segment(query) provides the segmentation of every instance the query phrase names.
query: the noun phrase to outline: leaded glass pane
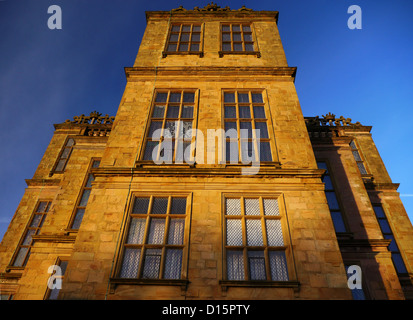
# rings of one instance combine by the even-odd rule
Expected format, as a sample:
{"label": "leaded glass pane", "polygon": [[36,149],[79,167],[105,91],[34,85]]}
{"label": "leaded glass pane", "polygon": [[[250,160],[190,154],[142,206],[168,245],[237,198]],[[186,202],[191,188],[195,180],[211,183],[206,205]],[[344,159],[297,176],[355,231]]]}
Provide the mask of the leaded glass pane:
{"label": "leaded glass pane", "polygon": [[37,213],[41,213],[45,212],[45,211],[47,207],[48,202],[40,202],[36,211]]}
{"label": "leaded glass pane", "polygon": [[334,227],[336,232],[346,232],[346,228],[340,211],[331,211],[331,216],[333,221]]}
{"label": "leaded glass pane", "polygon": [[165,262],[164,277],[166,279],[181,279],[182,257],[183,253],[182,249],[167,249]]}
{"label": "leaded glass pane", "polygon": [[238,93],[238,103],[249,103],[249,94],[247,93]]}
{"label": "leaded glass pane", "polygon": [[123,260],[120,273],[120,278],[137,278],[138,268],[140,258],[141,250],[142,249],[138,249],[126,248],[124,252]]}
{"label": "leaded glass pane", "polygon": [[153,200],[152,214],[166,214],[167,212],[168,202],[168,198],[161,198],[155,197]]}
{"label": "leaded glass pane", "polygon": [[268,246],[284,246],[284,242],[283,237],[281,222],[280,220],[271,220],[267,219],[265,223],[266,225],[267,240]]}
{"label": "leaded glass pane", "polygon": [[339,205],[336,197],[335,192],[325,192],[327,199],[328,204],[330,209],[334,210],[338,210],[339,209]]}
{"label": "leaded glass pane", "polygon": [[67,159],[71,151],[71,148],[65,148],[63,151],[62,156],[61,154],[61,159]]}
{"label": "leaded glass pane", "polygon": [[75,230],[79,229],[80,226],[85,212],[85,209],[77,209],[76,212],[74,220],[73,219],[72,229],[76,229]]}
{"label": "leaded glass pane", "polygon": [[259,155],[260,161],[272,161],[271,149],[270,144],[269,142],[260,142],[259,145],[260,149],[260,153]]}
{"label": "leaded glass pane", "polygon": [[273,215],[277,216],[280,214],[279,211],[278,201],[275,199],[263,199],[264,211],[264,215],[275,216]]}
{"label": "leaded glass pane", "polygon": [[186,212],[186,198],[177,198],[173,197],[171,201],[171,214],[185,214]]}
{"label": "leaded glass pane", "polygon": [[161,130],[158,129],[162,129],[162,121],[152,121],[149,128],[148,137],[152,139],[153,140],[159,140],[161,135]]}
{"label": "leaded glass pane", "polygon": [[[269,137],[268,133],[267,124],[266,122],[255,122],[255,126],[256,130],[259,130],[259,137],[263,139],[268,139]],[[258,131],[257,133],[256,132],[258,138]]]}
{"label": "leaded glass pane", "polygon": [[167,113],[167,118],[177,118],[179,117],[179,113],[180,107],[178,106],[168,106]]}
{"label": "leaded glass pane", "polygon": [[144,218],[132,218],[130,224],[128,236],[126,243],[131,244],[142,244],[144,241],[145,228],[146,224],[146,219]]}
{"label": "leaded glass pane", "polygon": [[363,163],[361,162],[357,162],[357,165],[359,169],[361,174],[367,174],[366,168],[365,167]]}
{"label": "leaded glass pane", "polygon": [[145,257],[143,273],[142,277],[144,278],[151,279],[155,279],[159,278],[159,274],[162,250],[160,249],[147,249],[145,255]]}
{"label": "leaded glass pane", "polygon": [[227,119],[235,119],[236,117],[236,111],[235,106],[226,106],[224,107],[225,117]]}
{"label": "leaded glass pane", "polygon": [[229,215],[241,215],[241,204],[240,199],[235,199],[227,198],[226,200],[225,198],[226,204],[226,214]]}
{"label": "leaded glass pane", "polygon": [[227,276],[228,280],[243,280],[245,279],[244,270],[244,265],[243,252],[241,251],[236,251],[228,250],[227,253]]}
{"label": "leaded glass pane", "polygon": [[253,280],[266,280],[265,262],[264,253],[263,251],[248,251],[248,259],[249,267],[250,279]]}
{"label": "leaded glass pane", "polygon": [[183,106],[182,111],[181,119],[182,118],[193,118],[193,106]]}
{"label": "leaded glass pane", "polygon": [[14,266],[18,267],[23,266],[26,255],[29,249],[30,248],[25,247],[21,247],[23,248],[20,248],[13,265]]}
{"label": "leaded glass pane", "polygon": [[183,219],[171,219],[170,222],[169,227],[168,240],[168,244],[178,245],[182,245],[184,241],[184,232],[185,220]]}
{"label": "leaded glass pane", "polygon": [[239,109],[239,118],[249,118],[247,119],[251,118],[250,107],[248,106],[240,106]]}
{"label": "leaded glass pane", "polygon": [[35,229],[30,229],[28,230],[27,231],[27,232],[22,244],[23,245],[30,245],[32,241],[32,236],[35,235],[36,231]]}
{"label": "leaded glass pane", "polygon": [[154,108],[152,118],[163,118],[165,114],[165,106],[164,106],[156,105],[158,106],[154,106]]}
{"label": "leaded glass pane", "polygon": [[246,222],[247,241],[247,245],[250,246],[263,246],[263,238],[261,220],[249,219],[247,219]]}
{"label": "leaded glass pane", "polygon": [[165,219],[151,219],[150,226],[149,234],[147,243],[150,244],[162,244],[164,239],[165,227]]}
{"label": "leaded glass pane", "polygon": [[137,197],[135,199],[133,208],[132,213],[137,214],[147,214],[149,205],[150,198],[148,197]]}
{"label": "leaded glass pane", "polygon": [[245,198],[247,199],[244,199],[245,210],[245,214],[248,215],[260,215],[260,210],[259,199],[251,199]]}
{"label": "leaded glass pane", "polygon": [[224,93],[224,102],[227,103],[231,103],[235,102],[235,95],[234,93],[230,93],[226,92],[228,93]]}
{"label": "leaded glass pane", "polygon": [[82,196],[81,200],[79,204],[80,207],[85,207],[87,204],[91,191],[90,189],[86,189],[88,190],[84,190]]}
{"label": "leaded glass pane", "polygon": [[195,93],[191,92],[185,92],[183,98],[183,102],[188,102],[193,103],[195,98]]}
{"label": "leaded glass pane", "polygon": [[93,174],[89,174],[88,179],[85,186],[87,188],[91,188],[92,186],[92,182],[94,181],[94,177]]}
{"label": "leaded glass pane", "polygon": [[271,273],[271,277],[273,281],[287,281],[289,280],[288,276],[288,272],[285,254],[285,252],[281,251],[269,251],[269,256]]}
{"label": "leaded glass pane", "polygon": [[73,141],[75,140],[71,138],[69,139],[68,140],[66,146],[69,147],[73,146],[75,141]]}
{"label": "leaded glass pane", "polygon": [[55,170],[59,172],[59,171],[63,171],[64,167],[66,163],[66,160],[64,159],[61,160],[60,159],[57,165]]}
{"label": "leaded glass pane", "polygon": [[29,227],[38,227],[40,222],[43,215],[39,214],[35,214]]}
{"label": "leaded glass pane", "polygon": [[156,100],[154,101],[159,102],[166,102],[167,100],[167,98],[168,94],[166,93],[162,93],[158,92],[156,96]]}
{"label": "leaded glass pane", "polygon": [[242,232],[242,221],[239,219],[227,219],[226,222],[226,244],[229,246],[241,246],[243,245]]}
{"label": "leaded glass pane", "polygon": [[159,142],[155,141],[147,141],[144,154],[144,160],[149,160],[153,161],[157,160],[157,155],[159,146]]}
{"label": "leaded glass pane", "polygon": [[177,121],[166,121],[165,127],[163,135],[166,138],[175,138],[176,134]]}
{"label": "leaded glass pane", "polygon": [[242,44],[240,43],[235,43],[234,46],[234,51],[242,51]]}
{"label": "leaded glass pane", "polygon": [[170,95],[169,102],[175,102],[179,103],[181,100],[181,95],[180,91],[179,93],[174,92],[176,93],[171,93]]}
{"label": "leaded glass pane", "polygon": [[226,142],[226,161],[232,163],[238,163],[239,159],[239,153],[238,146],[238,142]]}
{"label": "leaded glass pane", "polygon": [[362,161],[362,160],[358,151],[357,150],[353,150],[352,152],[354,157],[356,161]]}

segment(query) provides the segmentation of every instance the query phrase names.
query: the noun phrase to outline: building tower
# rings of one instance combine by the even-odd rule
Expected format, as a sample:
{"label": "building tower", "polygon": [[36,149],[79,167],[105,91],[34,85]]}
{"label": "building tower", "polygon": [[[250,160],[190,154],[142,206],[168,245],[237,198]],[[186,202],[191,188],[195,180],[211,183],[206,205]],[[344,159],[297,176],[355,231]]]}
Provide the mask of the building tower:
{"label": "building tower", "polygon": [[[360,299],[411,299],[413,229],[393,184],[372,141],[369,128],[330,114],[323,117],[303,118],[294,83],[296,68],[288,66],[277,27],[278,12],[223,8],[212,3],[202,8],[146,12],[147,25],[134,65],[125,69],[127,84],[115,117],[103,116],[97,112],[55,125],[54,135],[32,179],[27,180],[27,189],[0,246],[1,298],[26,299]],[[349,290],[347,268],[358,265],[362,273],[362,288]],[[47,284],[51,276],[63,281],[61,288]]]}

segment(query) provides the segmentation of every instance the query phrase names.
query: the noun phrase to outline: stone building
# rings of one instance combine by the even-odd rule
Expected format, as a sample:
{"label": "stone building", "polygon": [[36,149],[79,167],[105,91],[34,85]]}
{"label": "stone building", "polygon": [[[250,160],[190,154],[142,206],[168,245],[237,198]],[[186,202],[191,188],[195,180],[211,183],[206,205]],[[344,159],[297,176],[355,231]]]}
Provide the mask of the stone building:
{"label": "stone building", "polygon": [[371,137],[371,128],[331,114],[306,118],[302,114],[294,83],[296,68],[288,66],[277,27],[278,11],[255,11],[243,7],[237,10],[211,5],[186,11],[183,7],[169,11],[146,12],[147,25],[134,65],[125,69],[127,84],[115,117],[103,116],[96,111],[56,125],[54,135],[32,179],[26,180],[27,188],[0,246],[0,290],[2,299],[98,299],[412,299],[413,229],[397,192],[398,185],[392,182]]}

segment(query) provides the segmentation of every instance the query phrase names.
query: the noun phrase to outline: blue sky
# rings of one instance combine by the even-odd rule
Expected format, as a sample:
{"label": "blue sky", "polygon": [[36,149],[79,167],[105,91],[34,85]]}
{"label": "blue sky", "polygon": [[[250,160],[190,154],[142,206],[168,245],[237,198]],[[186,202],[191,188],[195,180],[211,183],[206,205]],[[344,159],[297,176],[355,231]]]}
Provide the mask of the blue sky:
{"label": "blue sky", "polygon": [[[25,180],[32,177],[53,134],[53,124],[96,110],[104,114],[115,115],[126,83],[123,67],[133,65],[146,24],[145,11],[168,10],[182,6],[187,9],[205,6],[210,1],[195,1],[81,0],[1,0],[0,5],[0,112],[2,127],[0,131],[1,150],[0,157],[0,239],[2,238],[26,188]],[[413,74],[413,0],[350,0],[310,0],[228,1],[218,3],[236,10],[244,5],[255,10],[279,10],[279,29],[289,65],[298,67],[296,86],[304,116],[322,115],[331,112],[373,127],[373,138],[393,181],[400,184],[399,191],[409,216],[413,220],[413,180],[411,159],[413,151],[410,133],[412,128]],[[62,8],[63,30],[49,30],[47,8],[52,5],[58,5]],[[351,30],[347,27],[348,7],[355,4],[362,8],[362,30]]]}

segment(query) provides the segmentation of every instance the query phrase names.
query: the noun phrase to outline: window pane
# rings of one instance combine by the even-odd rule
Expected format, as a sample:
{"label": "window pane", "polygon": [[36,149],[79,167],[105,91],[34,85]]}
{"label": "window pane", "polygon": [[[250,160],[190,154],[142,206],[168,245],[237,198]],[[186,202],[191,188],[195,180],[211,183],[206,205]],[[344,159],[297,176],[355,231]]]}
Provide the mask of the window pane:
{"label": "window pane", "polygon": [[38,227],[40,222],[43,215],[39,214],[35,214],[29,227]]}
{"label": "window pane", "polygon": [[71,148],[65,148],[63,151],[62,156],[61,154],[61,159],[67,159],[71,151]]}
{"label": "window pane", "polygon": [[181,249],[168,249],[166,252],[165,268],[164,273],[164,278],[167,279],[179,279],[181,278],[182,258],[183,253]]}
{"label": "window pane", "polygon": [[232,25],[232,30],[233,32],[237,32],[241,31],[241,30],[239,25]]}
{"label": "window pane", "polygon": [[181,36],[181,42],[188,42],[189,40],[189,35],[191,34],[187,33],[182,33]]}
{"label": "window pane", "polygon": [[170,36],[170,40],[168,41],[173,42],[177,42],[178,40],[178,34],[171,34]]}
{"label": "window pane", "polygon": [[251,27],[247,25],[243,25],[242,27],[244,32],[251,32]]}
{"label": "window pane", "polygon": [[30,245],[32,241],[32,236],[35,235],[36,230],[34,229],[30,229],[28,230],[27,231],[27,232],[22,244],[23,245]]}
{"label": "window pane", "polygon": [[288,281],[288,272],[285,254],[285,252],[281,251],[269,251],[269,256],[271,273],[271,277],[273,281]]}
{"label": "window pane", "polygon": [[238,142],[226,142],[226,161],[232,163],[238,163],[239,161],[239,157]]}
{"label": "window pane", "polygon": [[226,244],[229,246],[241,246],[243,245],[242,234],[242,221],[239,219],[227,219],[226,224]]}
{"label": "window pane", "polygon": [[165,93],[162,93],[158,92],[156,96],[156,100],[154,101],[159,102],[166,102],[167,100],[167,95],[169,94]]}
{"label": "window pane", "polygon": [[165,106],[155,106],[153,112],[152,118],[163,118],[165,114]]}
{"label": "window pane", "polygon": [[81,222],[82,222],[85,211],[85,209],[77,209],[73,223],[71,228],[77,230],[80,228]]}
{"label": "window pane", "polygon": [[247,241],[247,245],[250,246],[263,246],[263,240],[262,229],[261,220],[250,219],[246,220]]}
{"label": "window pane", "polygon": [[94,181],[94,177],[93,174],[89,174],[88,179],[85,186],[87,188],[91,188],[92,186],[92,182]]}
{"label": "window pane", "polygon": [[[262,106],[254,106],[253,109],[254,114],[254,118],[259,119],[264,119],[266,118],[265,115],[264,107]],[[254,96],[253,94],[253,98],[254,100]]]}
{"label": "window pane", "polygon": [[228,198],[224,201],[226,201],[226,215],[241,215],[241,204],[240,199],[232,199]]}
{"label": "window pane", "polygon": [[193,118],[193,106],[183,106],[182,111],[181,118]]}
{"label": "window pane", "polygon": [[251,280],[266,280],[265,262],[264,253],[263,251],[248,251],[248,258],[250,277]]}
{"label": "window pane", "polygon": [[230,26],[228,25],[223,25],[222,27],[222,31],[230,31]]}
{"label": "window pane", "polygon": [[169,102],[175,102],[179,103],[181,100],[181,93],[171,93],[170,95]]}
{"label": "window pane", "polygon": [[378,221],[379,221],[380,226],[383,233],[392,233],[392,232],[388,223],[387,220],[383,219],[379,219]]}
{"label": "window pane", "polygon": [[180,30],[180,25],[173,25],[172,27],[172,31],[175,32],[179,32]]}
{"label": "window pane", "polygon": [[150,198],[148,197],[143,198],[139,197],[135,199],[133,208],[132,213],[137,214],[147,214],[149,205],[149,202]]}
{"label": "window pane", "polygon": [[231,41],[231,37],[230,35],[232,34],[228,33],[223,33],[222,36],[222,40],[225,42],[229,42]]}
{"label": "window pane", "polygon": [[171,214],[185,214],[186,212],[186,198],[172,198],[171,209]]}
{"label": "window pane", "polygon": [[375,212],[377,218],[384,218],[386,217],[384,212],[381,206],[373,206],[373,208]]}
{"label": "window pane", "polygon": [[245,213],[247,215],[260,215],[260,210],[259,199],[244,199]]}
{"label": "window pane", "polygon": [[325,190],[332,190],[334,189],[333,186],[330,176],[326,175],[325,175],[322,180],[325,185]]}
{"label": "window pane", "polygon": [[167,113],[167,118],[178,118],[179,116],[179,111],[180,107],[178,106],[168,106]]}
{"label": "window pane", "polygon": [[222,47],[223,51],[231,51],[231,43],[223,43]]}
{"label": "window pane", "polygon": [[252,42],[252,34],[250,33],[244,33],[244,41],[248,42]]}
{"label": "window pane", "polygon": [[229,103],[235,102],[235,94],[233,93],[224,93],[224,102]]}
{"label": "window pane", "polygon": [[194,25],[192,31],[195,32],[200,32],[201,30],[201,26],[199,25]]}
{"label": "window pane", "polygon": [[130,224],[128,236],[126,243],[131,244],[142,244],[144,241],[145,227],[146,223],[146,219],[144,218],[132,218]]}
{"label": "window pane", "polygon": [[238,103],[249,103],[249,97],[248,93],[238,93]]}
{"label": "window pane", "polygon": [[269,246],[284,246],[283,236],[282,232],[281,221],[279,220],[266,220],[266,225],[267,241]]}
{"label": "window pane", "polygon": [[183,137],[185,139],[189,139],[189,141],[192,137],[192,121],[182,121],[181,123],[182,127],[179,137]]}
{"label": "window pane", "polygon": [[69,147],[73,146],[74,144],[74,139],[70,138],[71,139],[68,139],[66,146]]}
{"label": "window pane", "polygon": [[153,202],[152,213],[153,214],[165,214],[167,213],[168,199],[169,198],[154,198]]}
{"label": "window pane", "polygon": [[276,199],[263,199],[264,211],[264,215],[274,216],[278,216],[279,215],[279,211],[278,202]]}
{"label": "window pane", "polygon": [[272,161],[272,158],[270,144],[269,142],[260,142],[260,161]]}
{"label": "window pane", "polygon": [[[263,139],[268,139],[269,137],[268,133],[267,124],[266,122],[255,122],[255,126],[256,130],[259,130],[259,135],[260,135],[259,137]],[[258,135],[258,132],[256,132],[257,133]]]}
{"label": "window pane", "polygon": [[198,52],[199,50],[199,44],[191,44],[190,49],[190,51],[194,52]]}
{"label": "window pane", "polygon": [[242,33],[233,33],[233,41],[242,41],[241,34]]}
{"label": "window pane", "polygon": [[191,25],[183,25],[182,28],[182,32],[190,32],[191,30]]}
{"label": "window pane", "polygon": [[[236,122],[232,122],[226,121],[224,125],[225,125],[225,129],[226,133],[230,130],[232,129],[233,130],[237,131],[237,124]],[[237,135],[230,135],[230,138],[232,138],[236,139],[237,137]]]}
{"label": "window pane", "polygon": [[385,236],[384,234],[384,238],[387,239],[391,240],[390,245],[388,247],[389,250],[392,251],[399,251],[398,247],[396,243],[393,235],[386,234]]}
{"label": "window pane", "polygon": [[81,200],[79,204],[80,207],[85,207],[87,204],[90,194],[91,190],[84,190],[83,193]]}
{"label": "window pane", "polygon": [[[254,148],[255,150],[253,143],[250,141],[241,141],[241,153],[242,161],[244,162],[248,162],[255,161],[255,155]],[[243,132],[241,130],[241,136],[243,136]]]}
{"label": "window pane", "polygon": [[326,174],[328,174],[328,170],[327,165],[325,162],[317,162],[317,165],[319,169],[324,169],[326,170]]}
{"label": "window pane", "polygon": [[[159,140],[161,135],[161,130],[158,129],[161,129],[162,127],[162,121],[152,121],[150,125],[149,131],[148,134],[148,138],[150,138],[153,140]],[[158,130],[159,130],[160,131],[155,131]]]}
{"label": "window pane", "polygon": [[150,244],[162,244],[164,239],[165,227],[165,219],[151,219],[150,226],[149,234],[147,243]]}
{"label": "window pane", "polygon": [[193,33],[191,39],[192,42],[199,42],[200,40],[200,33]]}
{"label": "window pane", "polygon": [[244,272],[244,265],[243,252],[241,251],[234,251],[230,250],[228,251],[227,252],[227,276],[228,280],[243,280],[245,279]]}
{"label": "window pane", "polygon": [[235,43],[234,46],[234,51],[243,51],[242,46],[242,44],[240,43]]}
{"label": "window pane", "polygon": [[26,255],[29,249],[30,248],[25,247],[21,247],[19,251],[13,264],[13,266],[14,266],[18,267],[23,266]]}
{"label": "window pane", "polygon": [[346,232],[346,228],[342,217],[341,212],[337,211],[332,211],[331,214],[334,226],[336,232]]}
{"label": "window pane", "polygon": [[407,273],[407,271],[403,260],[400,254],[398,253],[392,253],[392,258],[397,272],[400,273]]}
{"label": "window pane", "polygon": [[245,51],[251,52],[254,51],[254,47],[253,44],[247,43],[245,45]]}
{"label": "window pane", "polygon": [[248,106],[240,106],[239,109],[239,118],[251,118],[250,107]]}
{"label": "window pane", "polygon": [[143,274],[143,278],[151,279],[155,279],[159,278],[159,273],[161,257],[161,249],[147,249],[145,255],[144,267]]}
{"label": "window pane", "polygon": [[184,92],[183,101],[184,102],[194,102],[195,94],[195,93],[186,92],[185,94]]}
{"label": "window pane", "polygon": [[338,202],[336,196],[334,192],[325,192],[327,199],[328,204],[330,209],[336,210],[340,209],[339,208]]}
{"label": "window pane", "polygon": [[170,222],[169,227],[168,240],[168,244],[177,245],[182,245],[184,241],[184,230],[185,220],[183,219],[171,219]]}
{"label": "window pane", "polygon": [[359,169],[361,174],[367,174],[366,168],[365,167],[363,163],[361,162],[357,162],[357,165]]}
{"label": "window pane", "polygon": [[60,160],[57,165],[55,171],[63,171],[64,167],[65,167],[66,161],[65,159],[61,160]]}
{"label": "window pane", "polygon": [[353,150],[352,152],[354,157],[356,161],[362,161],[362,160],[358,151],[357,150]]}
{"label": "window pane", "polygon": [[225,106],[224,109],[225,114],[225,118],[229,119],[233,119],[236,118],[236,111],[235,106]]}
{"label": "window pane", "polygon": [[165,127],[163,135],[166,138],[175,138],[176,134],[176,122],[174,121],[166,121]]}
{"label": "window pane", "polygon": [[251,122],[247,121],[244,121],[240,122],[240,137],[243,139],[252,138],[252,126]]}
{"label": "window pane", "polygon": [[187,51],[188,51],[188,44],[180,44],[179,49],[180,52]]}
{"label": "window pane", "polygon": [[141,249],[136,249],[126,248],[124,254],[122,265],[120,273],[120,278],[137,278],[137,275],[139,262],[141,251]]}
{"label": "window pane", "polygon": [[167,50],[167,51],[172,52],[176,52],[177,48],[177,45],[175,44],[169,44]]}

